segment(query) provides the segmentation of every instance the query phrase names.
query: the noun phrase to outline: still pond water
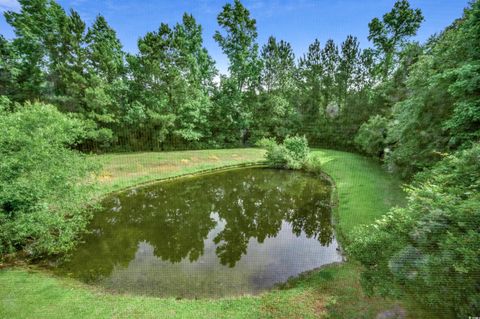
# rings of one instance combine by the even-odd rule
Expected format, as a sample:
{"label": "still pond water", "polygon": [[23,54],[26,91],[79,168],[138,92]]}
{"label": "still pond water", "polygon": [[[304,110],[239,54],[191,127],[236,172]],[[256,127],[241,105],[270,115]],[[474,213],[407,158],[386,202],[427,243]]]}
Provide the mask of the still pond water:
{"label": "still pond water", "polygon": [[159,183],[152,186],[131,190],[113,195],[104,201],[102,211],[97,212],[90,226],[90,233],[84,237],[84,241],[57,270],[63,275],[70,276],[91,284],[101,286],[112,292],[183,298],[214,297],[259,293],[302,272],[330,263],[341,260],[333,232],[330,200],[331,186],[327,181],[319,177],[300,172],[259,168],[247,168]]}

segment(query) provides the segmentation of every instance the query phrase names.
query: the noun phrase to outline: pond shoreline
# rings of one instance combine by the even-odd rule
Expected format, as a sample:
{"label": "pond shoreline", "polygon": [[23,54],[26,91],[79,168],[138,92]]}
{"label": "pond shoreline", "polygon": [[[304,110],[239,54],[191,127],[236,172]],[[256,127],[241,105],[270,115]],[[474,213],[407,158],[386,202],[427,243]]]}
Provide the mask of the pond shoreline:
{"label": "pond shoreline", "polygon": [[[103,209],[95,212],[95,216],[77,248],[52,271],[62,276],[67,275],[93,285],[105,286],[107,290],[160,297],[203,298],[220,298],[245,294],[258,295],[296,275],[343,259],[335,235],[333,223],[332,181],[318,171],[280,169],[250,163],[162,179],[113,193],[102,202]],[[191,285],[192,279],[198,284]]]}
{"label": "pond shoreline", "polygon": [[102,198],[113,194],[126,192],[130,190],[135,189],[146,187],[159,183],[167,182],[184,178],[197,177],[217,173],[233,170],[245,168],[260,168],[264,167],[266,168],[270,167],[263,161],[258,162],[251,162],[239,164],[230,165],[218,167],[205,169],[190,173],[181,174],[169,177],[154,179],[144,182],[143,182],[103,194],[102,193]]}
{"label": "pond shoreline", "polygon": [[[288,282],[302,278],[312,273],[333,265],[338,265],[346,261],[346,256],[341,244],[336,226],[338,217],[338,194],[336,184],[333,178],[322,170],[316,171],[307,171],[303,169],[292,170],[297,171],[313,175],[328,182],[331,188],[330,201],[330,206],[332,210],[332,223],[334,234],[338,245],[337,250],[343,261],[337,261],[329,263],[310,269],[304,271],[296,275],[290,277],[286,280],[275,283],[271,288],[261,292],[247,295],[258,296],[278,288],[283,289],[288,286]],[[102,194],[98,199],[100,201],[109,196],[116,194],[121,194],[133,190],[137,191],[143,188],[162,183],[191,178],[195,178],[220,173],[248,168],[263,168],[290,171],[289,169],[278,168],[274,168],[268,165],[263,161],[251,162],[206,169],[191,173],[180,174],[175,176],[156,179],[130,186],[114,191]],[[44,271],[60,278],[63,278],[52,270],[57,267],[50,263],[52,259],[44,259],[33,263],[17,257],[8,262],[0,265],[0,269],[12,267],[24,267],[32,270],[34,269],[41,272]],[[96,289],[102,289],[105,293],[109,293],[115,295],[136,295],[129,293],[120,293],[101,288],[94,285],[88,284],[86,285]],[[229,297],[227,296],[212,298],[219,299]],[[190,298],[181,298],[185,300]]]}
{"label": "pond shoreline", "polygon": [[[346,261],[337,266],[331,265],[296,279],[290,290],[270,290],[259,296],[230,297],[212,300],[177,300],[170,298],[145,297],[126,295],[114,295],[70,279],[59,278],[46,271],[40,271],[23,266],[0,270],[0,284],[6,289],[0,289],[0,303],[4,303],[0,310],[0,317],[44,317],[48,314],[50,318],[79,317],[109,318],[114,317],[172,317],[197,319],[214,317],[231,318],[253,318],[273,316],[291,317],[299,315],[306,318],[317,317],[318,306],[325,307],[324,300],[337,300],[327,309],[345,319],[360,312],[370,314],[373,318],[380,311],[397,303],[365,296],[361,291],[358,265],[350,261]],[[335,182],[337,202],[336,214],[340,217],[335,221],[338,234],[348,240],[355,225],[370,223],[382,215],[392,206],[404,203],[404,194],[401,188],[401,181],[385,172],[378,164],[371,160],[355,154],[339,151],[313,149],[313,153],[321,158],[321,170]],[[131,177],[125,173],[136,169],[137,163],[141,163],[145,167],[151,163],[177,163],[183,158],[197,157],[207,159],[214,155],[220,158],[215,165],[232,162],[233,154],[241,154],[243,162],[259,162],[263,157],[263,153],[256,149],[241,150],[215,150],[188,152],[103,155],[96,157],[105,163],[105,170],[120,177],[115,184],[103,184],[103,189],[111,191],[119,186],[135,182],[135,176]],[[426,317],[426,313],[417,307],[414,301],[403,299],[402,304],[412,317]],[[178,172],[189,176],[196,167],[184,169],[180,167]],[[141,179],[151,179],[167,174],[153,172]],[[44,294],[46,288],[50,295]],[[204,165],[199,161],[197,166]]]}

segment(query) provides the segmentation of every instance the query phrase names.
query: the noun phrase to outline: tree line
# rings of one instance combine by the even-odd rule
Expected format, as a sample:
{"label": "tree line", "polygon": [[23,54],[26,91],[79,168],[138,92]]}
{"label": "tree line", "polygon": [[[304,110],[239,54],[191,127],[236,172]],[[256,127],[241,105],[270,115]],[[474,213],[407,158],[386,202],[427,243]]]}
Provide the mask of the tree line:
{"label": "tree line", "polygon": [[391,78],[384,83],[391,105],[387,113],[375,115],[360,127],[356,140],[359,146],[368,154],[382,157],[387,167],[400,173],[406,177],[412,177],[411,182],[406,188],[408,196],[406,206],[394,208],[373,225],[361,227],[347,249],[351,256],[362,263],[365,269],[362,275],[362,282],[368,293],[395,297],[407,294],[414,297],[428,309],[436,309],[447,318],[464,318],[480,312],[480,265],[480,142],[480,1],[473,1],[465,10],[463,16],[456,20],[441,33],[433,36],[423,45],[407,44],[399,56],[399,65]]}
{"label": "tree line", "polygon": [[375,18],[369,25],[373,48],[361,49],[357,38],[350,34],[340,45],[329,39],[323,45],[316,38],[302,57],[296,58],[290,43],[271,36],[263,46],[258,44],[256,21],[239,0],[226,4],[218,15],[218,29],[213,37],[229,60],[228,75],[219,74],[211,57],[203,45],[202,28],[192,15],[185,13],[180,23],[173,25],[161,24],[156,31],[149,32],[138,40],[138,54],[125,53],[116,33],[100,14],[88,28],[76,10],[67,12],[53,0],[21,0],[19,12],[6,11],[4,16],[15,32],[12,41],[0,36],[0,94],[14,104],[29,101],[40,101],[56,105],[60,111],[72,114],[89,124],[88,135],[79,147],[87,151],[132,150],[160,150],[194,148],[231,147],[251,145],[263,137],[281,139],[296,134],[306,135],[311,145],[355,149],[354,139],[359,127],[373,115],[388,113],[393,103],[385,95],[384,82],[389,83],[400,65],[400,58],[409,37],[415,35],[423,18],[420,10],[411,8],[406,0],[398,1],[392,11],[381,19]]}

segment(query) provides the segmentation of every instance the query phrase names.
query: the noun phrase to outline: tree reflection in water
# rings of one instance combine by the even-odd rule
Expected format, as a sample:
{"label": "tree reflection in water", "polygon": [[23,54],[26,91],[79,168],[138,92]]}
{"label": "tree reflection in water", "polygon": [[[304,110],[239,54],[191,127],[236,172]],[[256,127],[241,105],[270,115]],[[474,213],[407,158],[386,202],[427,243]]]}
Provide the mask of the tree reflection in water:
{"label": "tree reflection in water", "polygon": [[109,276],[114,269],[127,267],[146,244],[153,247],[153,255],[161,261],[171,263],[195,263],[205,254],[205,244],[213,247],[220,264],[233,268],[249,251],[249,244],[254,240],[261,244],[268,238],[275,238],[287,224],[291,233],[308,238],[316,239],[322,246],[327,246],[335,239],[331,223],[330,185],[319,177],[298,172],[256,168],[236,170],[192,178],[185,178],[115,195],[104,202],[104,209],[96,214],[91,226],[91,232],[84,237],[84,242],[59,269],[62,273],[71,273],[76,277],[88,282],[94,282]]}

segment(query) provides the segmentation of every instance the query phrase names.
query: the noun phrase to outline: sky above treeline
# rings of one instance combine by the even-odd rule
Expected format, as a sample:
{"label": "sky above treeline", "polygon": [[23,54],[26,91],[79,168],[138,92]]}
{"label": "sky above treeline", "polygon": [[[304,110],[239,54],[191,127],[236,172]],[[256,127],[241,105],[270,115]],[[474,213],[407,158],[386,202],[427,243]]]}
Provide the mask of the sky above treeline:
{"label": "sky above treeline", "polygon": [[[367,39],[369,21],[375,17],[380,17],[391,9],[396,0],[243,0],[242,2],[250,11],[252,16],[257,20],[258,42],[262,46],[271,35],[291,43],[297,58],[307,51],[309,45],[317,37],[323,45],[330,38],[339,44],[350,34],[358,37],[362,47],[371,46]],[[203,28],[204,45],[217,63],[217,67],[222,73],[226,73],[228,61],[212,38],[214,33],[218,28],[216,17],[228,0],[149,0],[145,1],[127,0],[61,0],[57,1],[67,10],[73,9],[79,12],[88,25],[92,23],[97,14],[102,14],[116,31],[126,51],[132,53],[137,52],[137,39],[150,31],[157,30],[161,22],[172,25],[180,21],[184,12],[192,13]],[[425,41],[429,36],[442,30],[457,18],[461,17],[463,10],[468,4],[469,0],[410,0],[411,6],[422,10],[425,20],[414,40]],[[0,0],[0,11],[11,10],[18,10],[19,6],[17,0]],[[0,22],[0,33],[10,39],[14,34],[2,15]]]}

